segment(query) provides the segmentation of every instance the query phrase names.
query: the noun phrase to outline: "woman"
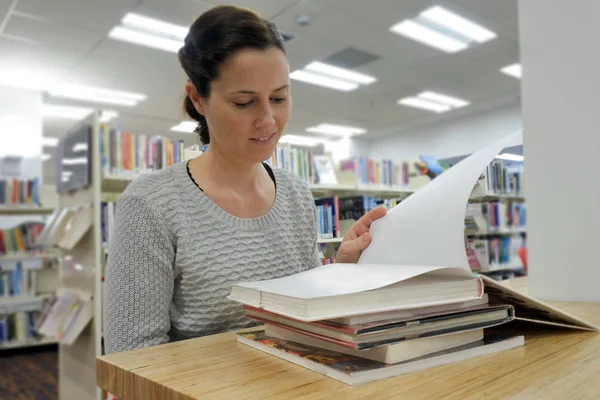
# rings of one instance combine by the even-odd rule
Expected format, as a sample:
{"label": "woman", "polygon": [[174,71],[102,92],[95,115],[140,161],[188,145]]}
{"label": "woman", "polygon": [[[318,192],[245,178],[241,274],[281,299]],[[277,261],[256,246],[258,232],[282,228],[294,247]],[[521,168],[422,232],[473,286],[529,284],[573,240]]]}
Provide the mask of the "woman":
{"label": "woman", "polygon": [[[104,328],[105,352],[112,353],[241,328],[250,325],[239,304],[225,299],[235,282],[270,279],[296,273],[319,265],[316,216],[314,200],[306,184],[293,174],[278,168],[272,169],[262,162],[271,156],[290,116],[291,104],[289,73],[283,41],[274,26],[250,11],[229,6],[214,7],[198,18],[192,26],[179,55],[180,64],[190,79],[186,85],[185,111],[198,122],[201,141],[210,145],[205,153],[194,159],[136,179],[119,199],[106,272],[104,304]],[[371,222],[385,214],[385,209],[379,208],[367,214],[353,225],[341,244],[336,261],[354,263],[371,239],[368,233]]]}

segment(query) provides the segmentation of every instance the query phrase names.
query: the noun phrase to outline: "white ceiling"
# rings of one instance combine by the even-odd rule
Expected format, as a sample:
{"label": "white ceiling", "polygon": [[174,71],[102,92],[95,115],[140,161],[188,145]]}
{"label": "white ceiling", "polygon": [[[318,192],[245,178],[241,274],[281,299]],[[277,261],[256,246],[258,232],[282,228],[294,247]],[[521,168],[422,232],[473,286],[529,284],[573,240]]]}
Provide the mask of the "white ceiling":
{"label": "white ceiling", "polygon": [[[175,54],[108,39],[107,34],[127,12],[132,11],[188,27],[197,16],[216,4],[231,3],[255,9],[274,22],[284,31],[296,36],[287,46],[291,70],[297,69],[314,60],[322,59],[349,46],[372,53],[380,58],[359,69],[378,78],[378,82],[353,92],[340,92],[292,81],[294,110],[287,133],[302,133],[306,127],[324,122],[358,125],[367,129],[366,138],[390,134],[400,134],[403,129],[431,122],[436,119],[454,117],[518,99],[519,81],[498,72],[499,68],[518,61],[518,33],[517,0],[264,0],[224,1],[176,0],[0,0],[0,70],[16,68],[33,76],[40,74],[51,80],[145,93],[149,98],[135,107],[108,107],[120,111],[120,125],[127,131],[185,138],[188,145],[197,142],[192,135],[170,133],[169,128],[184,118],[182,107],[184,77]],[[403,18],[411,17],[433,4],[443,5],[482,24],[498,34],[498,38],[465,51],[450,55],[409,40],[390,32],[389,27]],[[396,99],[415,94],[425,89],[434,90],[464,98],[473,104],[469,107],[441,115],[398,106]],[[60,136],[73,122],[45,121],[44,128],[46,136]],[[298,26],[297,19],[301,13],[307,13],[313,18],[310,26]],[[48,99],[54,104],[76,104],[55,99]]]}

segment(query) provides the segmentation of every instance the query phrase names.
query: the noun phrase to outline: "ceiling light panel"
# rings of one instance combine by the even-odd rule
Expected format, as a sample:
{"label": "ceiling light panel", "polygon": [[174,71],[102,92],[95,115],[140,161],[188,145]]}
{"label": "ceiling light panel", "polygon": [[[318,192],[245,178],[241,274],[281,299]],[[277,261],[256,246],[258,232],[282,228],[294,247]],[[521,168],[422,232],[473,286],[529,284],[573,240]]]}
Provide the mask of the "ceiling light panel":
{"label": "ceiling light panel", "polygon": [[148,47],[175,53],[184,45],[184,40],[189,30],[187,27],[181,26],[164,21],[129,12],[121,21],[121,25],[115,27],[107,34],[110,38],[127,42],[142,46]]}
{"label": "ceiling light panel", "polygon": [[450,53],[455,53],[463,50],[467,48],[468,44],[462,41],[442,33],[412,20],[405,20],[389,28],[391,31],[398,34],[437,49]]}
{"label": "ceiling light panel", "polygon": [[100,122],[103,123],[107,123],[111,121],[119,116],[119,113],[115,111],[109,110],[102,110],[101,113],[100,118]]}
{"label": "ceiling light panel", "polygon": [[121,21],[124,26],[141,29],[150,32],[152,32],[158,35],[166,35],[183,41],[188,33],[189,29],[185,27],[141,15],[134,13],[128,13]]}
{"label": "ceiling light panel", "polygon": [[182,46],[183,48],[183,42],[171,39],[161,37],[119,26],[114,28],[108,33],[110,38],[138,45],[170,52],[177,53]]}
{"label": "ceiling light panel", "polygon": [[438,113],[449,111],[451,108],[450,106],[429,101],[417,98],[418,97],[406,97],[398,100],[398,104],[410,107]]}
{"label": "ceiling light panel", "polygon": [[59,97],[95,103],[112,104],[126,106],[135,106],[140,102],[146,100],[146,95],[138,93],[134,93],[102,88],[73,85],[63,85],[55,87],[49,91],[49,94],[54,97]]}
{"label": "ceiling light panel", "polygon": [[316,146],[320,144],[325,144],[329,142],[323,139],[297,135],[287,134],[280,137],[279,143],[285,143],[293,145],[306,146]]}
{"label": "ceiling light panel", "polygon": [[459,98],[431,91],[423,91],[417,95],[403,98],[397,101],[399,105],[401,105],[433,112],[440,113],[467,106],[470,102]]}
{"label": "ceiling light panel", "polygon": [[434,6],[422,12],[420,16],[431,22],[447,29],[455,33],[466,37],[479,43],[483,43],[497,37],[495,33],[488,29],[480,25],[461,16],[439,6]]}
{"label": "ceiling light panel", "polygon": [[331,76],[332,77],[342,79],[356,83],[361,84],[367,85],[372,83],[376,81],[376,78],[371,76],[353,71],[343,68],[320,62],[316,61],[309,64],[305,67],[306,70]]}
{"label": "ceiling light panel", "polygon": [[466,49],[475,44],[480,44],[496,38],[497,34],[481,25],[439,6],[434,6],[425,10],[414,18],[404,20],[392,26],[390,31],[429,46],[448,53],[455,53]]}
{"label": "ceiling light panel", "polygon": [[42,116],[45,118],[51,118],[71,120],[80,120],[84,118],[88,115],[93,111],[91,108],[87,108],[70,106],[55,105],[49,104],[42,104]]}
{"label": "ceiling light panel", "polygon": [[194,121],[183,121],[178,124],[171,127],[170,130],[174,132],[177,132],[190,133],[194,132],[198,125],[198,122]]}
{"label": "ceiling light panel", "polygon": [[350,126],[338,125],[331,124],[327,123],[323,123],[318,125],[307,128],[306,131],[312,133],[316,133],[334,136],[341,136],[339,137],[347,136],[351,136],[365,134],[366,130],[362,128]]}
{"label": "ceiling light panel", "polygon": [[342,91],[351,91],[357,89],[359,86],[359,84],[334,78],[303,70],[297,70],[290,73],[290,78],[298,81],[332,89]]}
{"label": "ceiling light panel", "polygon": [[521,64],[515,63],[517,64],[512,64],[502,68],[501,69],[500,71],[508,75],[519,79],[522,78],[522,68]]}
{"label": "ceiling light panel", "polygon": [[450,106],[454,108],[458,108],[463,107],[469,105],[469,102],[459,98],[438,93],[430,91],[425,91],[420,93],[417,97],[421,99],[431,101]]}

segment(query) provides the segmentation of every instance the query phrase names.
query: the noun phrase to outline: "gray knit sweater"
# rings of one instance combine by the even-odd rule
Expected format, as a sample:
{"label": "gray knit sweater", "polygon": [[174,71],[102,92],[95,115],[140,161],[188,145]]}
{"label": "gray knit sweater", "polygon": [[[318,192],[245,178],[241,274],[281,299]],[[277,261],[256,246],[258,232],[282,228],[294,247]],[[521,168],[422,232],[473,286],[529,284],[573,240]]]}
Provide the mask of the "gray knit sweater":
{"label": "gray knit sweater", "polygon": [[250,326],[252,322],[245,317],[240,304],[227,299],[232,283],[269,279],[288,275],[318,266],[316,211],[313,198],[307,185],[290,172],[275,167],[276,197],[273,207],[264,216],[248,219],[238,218],[224,211],[202,192],[189,177],[185,163],[179,163],[166,169],[142,176],[130,184],[118,200],[115,219],[105,276],[103,307],[105,352],[110,353],[123,351]]}

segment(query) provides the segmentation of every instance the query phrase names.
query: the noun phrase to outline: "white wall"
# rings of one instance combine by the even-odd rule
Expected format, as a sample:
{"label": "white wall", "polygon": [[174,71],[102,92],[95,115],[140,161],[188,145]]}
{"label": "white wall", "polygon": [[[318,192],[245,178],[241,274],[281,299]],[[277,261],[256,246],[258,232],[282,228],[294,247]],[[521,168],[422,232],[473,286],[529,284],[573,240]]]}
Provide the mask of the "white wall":
{"label": "white wall", "polygon": [[527,169],[525,180],[528,208],[529,294],[545,299],[563,301],[600,301],[600,271],[597,252],[600,223],[600,181],[598,174],[600,170],[598,122],[598,105],[600,101],[600,89],[597,17],[600,13],[600,2],[596,0],[581,0],[573,2],[549,1],[541,4],[527,0],[519,0],[521,62],[523,66],[522,95],[523,101],[524,141]]}
{"label": "white wall", "polygon": [[[423,127],[417,129],[379,138],[372,142],[368,155],[374,158],[387,158],[397,160],[410,160],[417,159],[420,154],[432,155],[438,158],[444,158],[469,154],[489,144],[495,140],[520,130],[522,126],[520,104],[516,104],[498,108],[493,110]],[[522,140],[520,139],[510,145],[522,144]]]}
{"label": "white wall", "polygon": [[[42,93],[0,86],[0,158],[6,156],[18,156],[23,157],[17,178],[25,179],[42,176],[42,163],[41,159],[42,145]],[[33,217],[6,217],[0,216],[0,229],[13,226],[24,220],[38,219]],[[0,178],[4,178],[1,170]]]}

